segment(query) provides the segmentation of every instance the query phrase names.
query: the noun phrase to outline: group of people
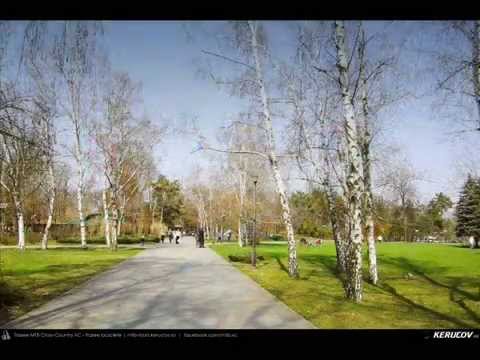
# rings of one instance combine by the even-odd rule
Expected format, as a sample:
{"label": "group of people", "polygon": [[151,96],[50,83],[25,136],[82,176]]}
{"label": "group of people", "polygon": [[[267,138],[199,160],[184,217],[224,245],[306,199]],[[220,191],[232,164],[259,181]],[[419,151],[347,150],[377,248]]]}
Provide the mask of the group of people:
{"label": "group of people", "polygon": [[175,241],[175,244],[179,244],[179,242],[182,236],[182,232],[179,230],[168,230],[167,234],[162,234],[160,238],[160,243],[162,243],[163,244],[165,242],[165,238],[168,237],[170,244],[174,241]]}

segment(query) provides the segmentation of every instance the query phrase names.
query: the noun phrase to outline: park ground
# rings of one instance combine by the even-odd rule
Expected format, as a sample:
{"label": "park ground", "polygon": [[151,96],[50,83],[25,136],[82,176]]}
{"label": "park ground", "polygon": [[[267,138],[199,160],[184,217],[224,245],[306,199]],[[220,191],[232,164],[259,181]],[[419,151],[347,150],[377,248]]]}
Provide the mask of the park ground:
{"label": "park ground", "polygon": [[0,325],[12,319],[16,318],[62,294],[78,285],[83,283],[93,276],[106,270],[141,251],[140,249],[130,248],[121,248],[115,252],[102,248],[95,248],[91,247],[87,250],[76,248],[59,247],[44,251],[37,248],[20,251],[16,249],[6,248],[0,249]]}
{"label": "park ground", "polygon": [[183,237],[179,244],[158,244],[148,247],[137,255],[128,259],[61,296],[52,300],[4,326],[8,328],[31,329],[312,329],[314,326],[289,308],[252,280],[233,267],[213,250],[206,248],[196,248],[194,237]]}
{"label": "park ground", "polygon": [[[466,248],[459,245],[396,243],[377,244],[380,280],[377,287],[365,282],[364,300],[360,305],[345,300],[341,280],[335,270],[336,259],[334,243],[327,242],[319,247],[298,247],[298,254],[301,276],[299,280],[289,279],[287,272],[287,249],[285,244],[265,243],[258,246],[258,255],[263,257],[256,269],[245,263],[229,262],[318,328],[480,328],[480,250]],[[141,252],[140,247],[121,247],[116,253],[104,248],[92,246],[89,250],[61,247],[48,250],[31,249],[21,252],[15,249],[0,249],[1,275],[0,298],[1,302],[0,325],[20,316],[83,283],[92,277]],[[228,261],[234,255],[240,258],[250,254],[250,247],[240,248],[234,243],[208,245]],[[183,270],[188,270],[187,258],[182,255],[176,261]],[[208,269],[210,262],[199,264],[212,276],[222,277],[219,273]],[[227,286],[236,287],[236,282],[230,282]],[[365,278],[368,270],[365,264]],[[156,262],[163,263],[159,257]],[[156,246],[148,244],[147,248]]]}
{"label": "park ground", "polygon": [[[401,243],[385,243],[377,245],[380,281],[377,286],[365,282],[363,303],[357,304],[345,300],[341,280],[335,270],[336,264],[335,248],[332,241],[318,247],[298,247],[298,257],[301,276],[299,280],[290,279],[287,272],[288,261],[286,244],[265,244],[257,246],[257,254],[263,257],[255,270],[251,265],[236,261],[231,263],[295,311],[319,328],[480,328],[480,250],[466,248],[458,245]],[[237,259],[250,255],[250,247],[240,248],[235,244],[214,244],[210,247],[226,259],[233,255]],[[366,253],[364,255],[364,275],[367,280]]]}

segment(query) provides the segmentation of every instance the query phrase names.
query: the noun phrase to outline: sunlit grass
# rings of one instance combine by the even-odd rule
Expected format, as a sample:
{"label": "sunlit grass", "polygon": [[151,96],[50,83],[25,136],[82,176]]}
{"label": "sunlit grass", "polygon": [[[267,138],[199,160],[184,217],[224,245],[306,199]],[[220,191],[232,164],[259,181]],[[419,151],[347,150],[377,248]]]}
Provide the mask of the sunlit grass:
{"label": "sunlit grass", "polygon": [[140,249],[120,249],[116,252],[105,249],[91,249],[87,250],[77,249],[59,249],[45,251],[38,249],[29,249],[22,251],[15,249],[0,249],[1,268],[0,287],[0,324],[22,315],[36,307],[80,284],[96,274],[138,253]]}
{"label": "sunlit grass", "polygon": [[[439,328],[480,327],[480,251],[452,245],[388,243],[378,244],[378,254],[380,282],[377,287],[365,282],[364,299],[360,305],[345,300],[342,283],[335,271],[336,260],[334,244],[330,243],[314,248],[299,247],[298,253],[301,276],[299,280],[290,279],[286,271],[288,264],[286,245],[259,245],[256,252],[265,258],[255,270],[249,264],[235,263],[233,264],[289,306],[320,328]],[[228,255],[248,255],[251,250],[232,245],[211,246],[216,252],[228,259]],[[367,279],[367,267],[364,261],[364,274]]]}

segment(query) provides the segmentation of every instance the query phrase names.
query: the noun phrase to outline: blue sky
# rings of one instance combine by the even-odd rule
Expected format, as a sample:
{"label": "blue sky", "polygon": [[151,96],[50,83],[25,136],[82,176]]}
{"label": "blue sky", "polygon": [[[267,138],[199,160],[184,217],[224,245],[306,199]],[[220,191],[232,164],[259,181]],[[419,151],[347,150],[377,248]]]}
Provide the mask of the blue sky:
{"label": "blue sky", "polygon": [[[201,78],[197,74],[196,59],[202,56],[201,49],[214,48],[215,44],[211,40],[200,36],[193,42],[187,40],[183,23],[174,21],[164,22],[118,22],[106,23],[106,42],[113,67],[118,70],[126,70],[134,79],[143,83],[144,105],[148,115],[154,120],[164,118],[178,125],[182,118],[195,116],[207,136],[214,137],[214,131],[241,109],[241,102],[213,84],[211,80]],[[455,157],[458,153],[459,145],[446,140],[445,134],[448,130],[447,123],[438,120],[431,105],[432,97],[424,97],[399,107],[391,114],[389,120],[393,124],[389,133],[392,139],[403,148],[411,163],[430,180],[417,183],[422,200],[428,200],[435,192],[443,191],[455,196],[456,183],[451,181],[456,178]],[[159,170],[167,176],[181,179],[188,176],[192,166],[202,161],[199,154],[189,154],[196,145],[187,139],[178,136],[166,138],[157,148],[157,157],[161,159]],[[420,58],[415,53],[415,47],[429,42],[429,35],[419,23],[402,23],[397,25],[401,31],[409,32],[412,39],[404,51],[404,61],[413,68]],[[271,39],[278,51],[292,43],[283,21],[270,24]],[[418,89],[427,86],[429,76],[424,74],[425,78],[413,76],[411,86]],[[384,26],[379,23],[372,23],[371,26]]]}

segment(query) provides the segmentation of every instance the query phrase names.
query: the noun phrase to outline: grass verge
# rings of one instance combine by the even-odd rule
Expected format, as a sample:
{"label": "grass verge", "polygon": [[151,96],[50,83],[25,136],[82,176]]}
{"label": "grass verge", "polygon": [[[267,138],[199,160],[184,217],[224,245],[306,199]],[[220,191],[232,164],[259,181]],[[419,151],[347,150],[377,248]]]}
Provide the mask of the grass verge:
{"label": "grass verge", "polygon": [[[319,247],[311,248],[299,246],[298,255],[301,276],[299,280],[290,279],[287,272],[288,260],[286,245],[276,244],[262,244],[257,247],[257,254],[264,257],[264,261],[259,261],[256,270],[248,264],[237,262],[231,263],[319,328],[371,328],[375,329],[390,328],[480,328],[480,250],[474,250],[456,245],[426,244],[384,243],[377,246],[380,280],[377,286],[364,282],[364,301],[359,305],[345,299],[341,280],[336,272],[335,246],[330,242]],[[251,248],[240,248],[235,244],[209,246],[227,260],[232,256],[237,257],[248,256]],[[368,278],[366,258],[364,253],[364,278]]]}
{"label": "grass verge", "polygon": [[29,249],[22,251],[15,249],[1,249],[0,306],[0,325],[20,316],[59,295],[84,282],[96,274],[105,270],[138,253],[140,249],[120,249],[114,252],[106,249],[90,249],[86,250],[76,249],[57,248],[45,251],[37,249]]}

